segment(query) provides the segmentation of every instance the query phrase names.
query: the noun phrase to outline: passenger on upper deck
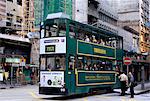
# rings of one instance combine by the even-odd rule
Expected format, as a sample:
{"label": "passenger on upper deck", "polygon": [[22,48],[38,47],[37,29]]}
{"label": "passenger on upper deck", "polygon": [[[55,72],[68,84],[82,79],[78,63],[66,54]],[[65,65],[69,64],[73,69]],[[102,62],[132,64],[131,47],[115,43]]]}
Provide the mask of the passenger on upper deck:
{"label": "passenger on upper deck", "polygon": [[86,34],[85,42],[90,42],[90,40],[88,36]]}
{"label": "passenger on upper deck", "polygon": [[97,41],[94,35],[92,35],[92,41],[93,43],[97,43]]}
{"label": "passenger on upper deck", "polygon": [[104,45],[105,45],[105,41],[104,43],[103,39],[101,39],[101,43],[99,44]]}

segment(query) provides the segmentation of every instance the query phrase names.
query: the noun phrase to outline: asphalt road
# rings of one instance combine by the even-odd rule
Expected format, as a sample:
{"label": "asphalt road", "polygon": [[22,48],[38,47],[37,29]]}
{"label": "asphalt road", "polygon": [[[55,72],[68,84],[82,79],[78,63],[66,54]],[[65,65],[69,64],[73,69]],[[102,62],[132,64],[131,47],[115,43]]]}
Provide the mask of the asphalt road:
{"label": "asphalt road", "polygon": [[66,98],[58,96],[50,95],[39,95],[38,92],[38,86],[34,85],[27,85],[29,86],[18,87],[20,88],[4,89],[0,89],[0,101],[65,101],[63,100],[72,101],[150,101],[150,93],[143,94],[139,95],[135,95],[135,98],[130,98],[130,95],[123,96],[119,96],[119,94],[117,93],[113,93],[97,95],[80,97],[68,97]]}

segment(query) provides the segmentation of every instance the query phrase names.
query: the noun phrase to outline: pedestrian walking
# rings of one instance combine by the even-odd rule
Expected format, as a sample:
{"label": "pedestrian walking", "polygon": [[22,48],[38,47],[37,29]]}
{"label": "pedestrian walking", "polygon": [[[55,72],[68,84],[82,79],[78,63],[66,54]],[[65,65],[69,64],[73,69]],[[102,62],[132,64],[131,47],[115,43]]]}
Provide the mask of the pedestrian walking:
{"label": "pedestrian walking", "polygon": [[121,96],[124,96],[125,94],[126,88],[127,86],[128,78],[123,71],[122,73],[121,71],[121,75],[119,77],[121,85]]}
{"label": "pedestrian walking", "polygon": [[132,73],[130,71],[128,76],[129,80],[129,86],[130,88],[131,98],[134,98],[134,85],[135,87],[134,82],[134,77]]}

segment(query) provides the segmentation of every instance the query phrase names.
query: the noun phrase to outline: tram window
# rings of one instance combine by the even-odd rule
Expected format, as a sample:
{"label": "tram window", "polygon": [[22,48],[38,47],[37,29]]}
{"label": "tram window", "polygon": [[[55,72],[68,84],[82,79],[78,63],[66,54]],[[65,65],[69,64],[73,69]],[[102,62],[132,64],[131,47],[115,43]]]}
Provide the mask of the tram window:
{"label": "tram window", "polygon": [[84,69],[83,66],[83,57],[78,57],[77,66],[78,69]]}
{"label": "tram window", "polygon": [[59,36],[65,36],[66,34],[66,25],[62,23],[60,24],[59,25],[58,30],[59,28],[58,35]]}
{"label": "tram window", "polygon": [[69,28],[69,37],[71,38],[75,38],[75,27],[72,25],[70,25]]}
{"label": "tram window", "polygon": [[51,57],[47,58],[47,64],[46,67],[47,65],[47,70],[64,70],[65,68],[65,57],[59,56],[57,57]]}
{"label": "tram window", "polygon": [[56,60],[55,65],[55,69],[64,70],[65,68],[65,57],[63,56],[58,56],[60,57],[56,57],[55,62]]}
{"label": "tram window", "polygon": [[46,37],[57,36],[58,27],[55,25],[53,25],[49,26],[51,25],[46,25],[45,28],[45,33],[44,37]]}
{"label": "tram window", "polygon": [[53,70],[55,65],[55,58],[54,57],[51,57],[47,58],[47,64],[46,67],[47,65],[47,70]]}
{"label": "tram window", "polygon": [[51,27],[50,30],[49,34],[50,33],[49,35],[52,36],[57,36],[57,28],[53,27]]}
{"label": "tram window", "polygon": [[65,63],[65,57],[63,56],[55,56],[53,57],[49,57],[41,58],[40,61],[40,69],[43,70],[64,70],[66,66]]}
{"label": "tram window", "polygon": [[46,60],[45,58],[41,58],[40,61],[40,70],[45,70],[46,68],[45,63],[46,63],[45,59]]}
{"label": "tram window", "polygon": [[59,31],[59,36],[65,36],[66,35],[66,31],[62,30]]}

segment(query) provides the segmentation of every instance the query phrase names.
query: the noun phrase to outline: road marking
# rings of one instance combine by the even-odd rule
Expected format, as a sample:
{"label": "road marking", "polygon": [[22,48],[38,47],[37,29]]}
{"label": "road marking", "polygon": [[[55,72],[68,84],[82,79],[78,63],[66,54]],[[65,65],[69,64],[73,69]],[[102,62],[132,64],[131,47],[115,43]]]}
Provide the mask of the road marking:
{"label": "road marking", "polygon": [[39,101],[40,101],[40,98],[33,92],[29,92],[30,95]]}
{"label": "road marking", "polygon": [[87,100],[88,97],[85,97],[83,101],[88,101],[88,98]]}
{"label": "road marking", "polygon": [[109,97],[101,96],[95,96],[95,98],[100,98],[109,99],[113,97]]}

